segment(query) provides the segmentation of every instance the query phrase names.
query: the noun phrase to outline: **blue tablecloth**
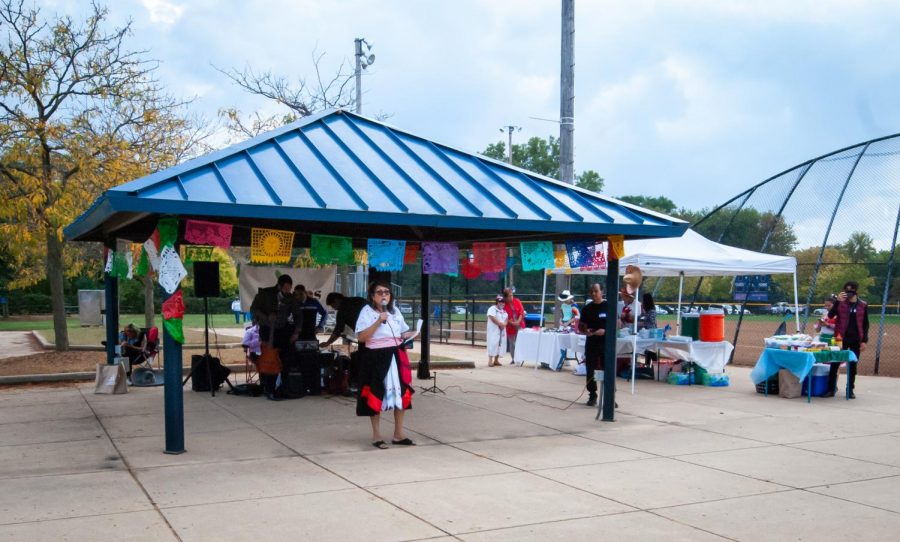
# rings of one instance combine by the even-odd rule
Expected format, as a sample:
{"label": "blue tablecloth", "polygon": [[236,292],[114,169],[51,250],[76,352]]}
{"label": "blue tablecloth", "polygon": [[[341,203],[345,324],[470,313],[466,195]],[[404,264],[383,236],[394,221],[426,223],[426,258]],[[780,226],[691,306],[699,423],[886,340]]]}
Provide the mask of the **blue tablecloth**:
{"label": "blue tablecloth", "polygon": [[[817,362],[816,358],[811,352],[793,351],[765,348],[751,373],[751,378],[755,385],[761,383],[776,374],[780,368],[786,369],[796,376],[802,381],[809,373],[813,365]],[[851,351],[847,351],[849,358],[846,362],[857,362],[856,355]]]}

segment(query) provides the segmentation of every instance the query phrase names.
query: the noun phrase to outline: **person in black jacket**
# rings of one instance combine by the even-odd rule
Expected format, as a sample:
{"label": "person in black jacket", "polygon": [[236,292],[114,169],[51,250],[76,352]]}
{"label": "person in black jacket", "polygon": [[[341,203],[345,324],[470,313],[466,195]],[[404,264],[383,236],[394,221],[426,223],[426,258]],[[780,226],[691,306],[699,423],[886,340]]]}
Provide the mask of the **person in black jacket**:
{"label": "person in black jacket", "polygon": [[[859,285],[856,281],[849,281],[844,284],[843,291],[838,294],[837,301],[829,311],[828,316],[835,319],[835,338],[841,337],[842,349],[853,351],[858,360],[868,341],[869,322],[866,302],[857,297]],[[832,397],[836,394],[837,380],[840,363],[832,363],[829,372],[828,390],[824,397]],[[847,363],[847,374],[849,391],[848,398],[855,399],[854,389],[858,363]]]}
{"label": "person in black jacket", "polygon": [[[259,325],[259,335],[261,343],[267,343],[277,348],[283,365],[287,365],[293,357],[293,344],[298,338],[299,326],[303,318],[302,311],[296,299],[292,294],[292,278],[285,274],[278,278],[277,285],[266,288],[260,288],[251,305],[251,312]],[[261,379],[266,396],[271,400],[275,400],[277,375],[261,375]]]}
{"label": "person in black jacket", "polygon": [[605,334],[608,306],[607,301],[603,299],[603,291],[600,284],[596,283],[591,286],[590,293],[591,303],[586,304],[581,311],[579,325],[581,332],[587,336],[585,346],[586,386],[589,393],[589,397],[586,406],[595,406],[597,401],[597,384],[594,378],[594,371],[603,368],[604,362]]}

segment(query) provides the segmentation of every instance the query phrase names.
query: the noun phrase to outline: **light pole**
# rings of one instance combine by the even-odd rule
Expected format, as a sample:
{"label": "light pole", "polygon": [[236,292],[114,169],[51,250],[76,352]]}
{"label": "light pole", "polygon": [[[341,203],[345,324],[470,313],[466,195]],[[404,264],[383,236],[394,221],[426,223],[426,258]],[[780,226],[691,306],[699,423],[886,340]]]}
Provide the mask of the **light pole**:
{"label": "light pole", "polygon": [[512,165],[512,135],[514,131],[519,132],[523,129],[517,126],[509,125],[499,129],[501,133],[508,132],[507,160],[508,164]]}
{"label": "light pole", "polygon": [[[355,46],[355,71],[356,93],[356,113],[361,115],[362,109],[362,102],[361,79],[362,70],[365,69],[375,61],[375,55],[371,53],[373,46],[363,38],[357,38],[354,40]],[[367,52],[363,53],[363,46],[364,44]]]}

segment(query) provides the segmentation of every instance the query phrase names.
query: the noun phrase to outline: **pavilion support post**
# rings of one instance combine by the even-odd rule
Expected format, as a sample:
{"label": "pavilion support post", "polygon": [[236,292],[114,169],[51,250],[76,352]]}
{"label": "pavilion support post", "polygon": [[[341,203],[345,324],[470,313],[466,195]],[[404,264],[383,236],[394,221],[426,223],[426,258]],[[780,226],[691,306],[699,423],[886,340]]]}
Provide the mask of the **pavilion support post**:
{"label": "pavilion support post", "polygon": [[602,421],[614,422],[615,404],[615,394],[616,342],[617,318],[616,319],[617,304],[616,293],[619,288],[619,261],[611,258],[608,263],[605,288],[608,305],[606,323],[604,355],[604,373],[603,388]]}
{"label": "pavilion support post", "polygon": [[[119,342],[118,336],[119,330],[118,280],[117,278],[109,273],[105,273],[104,276],[106,343],[106,355],[108,364],[113,364],[116,354],[115,349]],[[113,241],[111,245],[107,243],[107,248],[111,251],[115,249],[115,242]]]}
{"label": "pavilion support post", "polygon": [[[165,438],[165,454],[180,454],[185,452],[184,439],[184,425],[183,386],[182,382],[183,372],[182,345],[173,338],[163,324],[162,328],[163,336],[164,383]],[[167,300],[171,295],[162,290],[163,301]]]}
{"label": "pavilion support post", "polygon": [[417,371],[417,378],[425,380],[430,379],[430,317],[431,313],[430,306],[430,275],[423,272],[421,275],[421,290],[420,294],[421,302],[421,312],[423,321],[420,338],[421,345],[420,358]]}

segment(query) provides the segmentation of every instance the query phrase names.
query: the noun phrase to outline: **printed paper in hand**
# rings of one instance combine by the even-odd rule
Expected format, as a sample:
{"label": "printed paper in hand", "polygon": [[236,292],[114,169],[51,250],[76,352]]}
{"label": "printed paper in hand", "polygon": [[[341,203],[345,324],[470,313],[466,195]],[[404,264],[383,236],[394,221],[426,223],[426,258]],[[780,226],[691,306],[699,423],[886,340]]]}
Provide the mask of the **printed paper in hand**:
{"label": "printed paper in hand", "polygon": [[159,283],[167,293],[172,294],[177,290],[182,280],[187,276],[187,272],[182,263],[178,254],[171,245],[167,245],[161,251],[159,265]]}

